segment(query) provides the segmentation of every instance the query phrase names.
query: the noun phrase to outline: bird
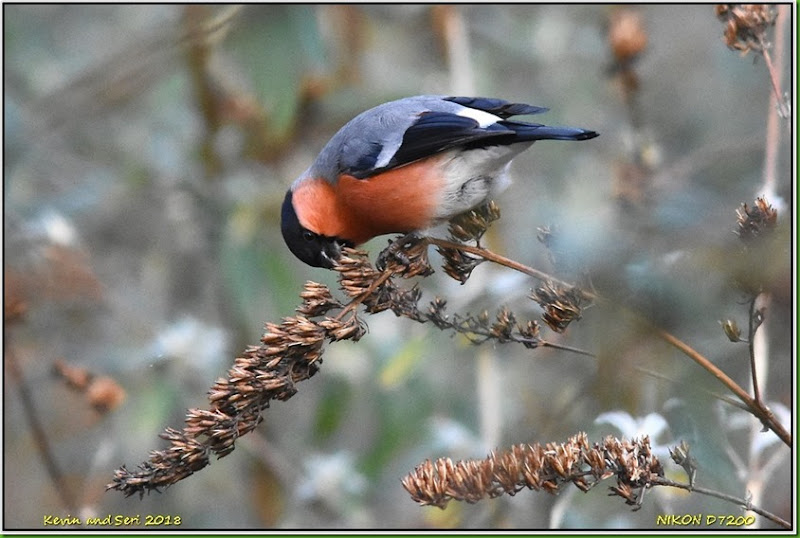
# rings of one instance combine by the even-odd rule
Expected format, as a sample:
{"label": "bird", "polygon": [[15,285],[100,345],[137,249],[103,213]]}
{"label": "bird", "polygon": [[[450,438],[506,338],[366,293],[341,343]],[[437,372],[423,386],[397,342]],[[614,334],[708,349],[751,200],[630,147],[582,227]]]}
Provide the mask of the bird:
{"label": "bird", "polygon": [[549,109],[497,98],[420,95],[391,101],[362,112],[347,123],[327,142],[311,165],[287,189],[281,211],[281,231],[288,249],[300,260],[313,267],[334,268],[344,247],[355,247],[377,236],[392,233],[410,234],[426,230],[480,205],[507,187],[510,182],[508,171],[511,160],[538,140],[587,140],[599,136],[597,132],[581,128],[549,126],[509,119],[515,116],[541,114]]}

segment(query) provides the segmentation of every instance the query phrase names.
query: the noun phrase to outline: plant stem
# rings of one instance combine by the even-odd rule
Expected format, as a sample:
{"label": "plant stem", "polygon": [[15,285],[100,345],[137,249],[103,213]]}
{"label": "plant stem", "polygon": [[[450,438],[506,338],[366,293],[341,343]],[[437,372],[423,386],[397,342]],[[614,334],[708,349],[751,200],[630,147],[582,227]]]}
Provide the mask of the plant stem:
{"label": "plant stem", "polygon": [[30,426],[36,446],[45,466],[46,471],[56,490],[58,496],[64,508],[72,515],[76,515],[77,507],[63,474],[59,468],[52,451],[46,432],[37,415],[31,390],[24,378],[15,354],[9,345],[7,348],[4,340],[4,362],[9,376],[17,385],[24,414]]}
{"label": "plant stem", "polygon": [[713,375],[746,404],[751,413],[760,419],[764,425],[774,432],[788,446],[792,447],[792,435],[777,420],[771,410],[760,402],[751,397],[745,390],[708,359],[688,345],[673,335],[662,329],[653,326],[655,333],[668,343],[682,352]]}
{"label": "plant stem", "polygon": [[672,487],[683,489],[690,492],[695,492],[713,497],[733,503],[743,507],[745,510],[754,512],[768,519],[785,528],[790,529],[792,528],[789,522],[772,513],[752,505],[749,501],[714,490],[674,481],[663,477],[657,477],[650,480],[650,485],[656,485]]}
{"label": "plant stem", "polygon": [[[425,240],[429,243],[444,248],[455,249],[482,257],[487,260],[528,275],[543,281],[550,281],[558,285],[566,287],[572,287],[572,285],[556,278],[548,274],[505,257],[483,248],[459,243],[432,237],[426,237]],[[584,298],[591,299],[596,298],[594,294],[583,291]]]}
{"label": "plant stem", "polygon": [[749,307],[749,320],[748,341],[749,355],[751,370],[753,389],[754,399],[759,405],[763,405],[761,398],[758,381],[758,377],[754,345],[755,334],[759,326],[755,324],[755,317],[757,313],[756,308],[756,302],[758,298],[758,294],[751,299]]}
{"label": "plant stem", "polygon": [[[770,77],[772,87],[777,104],[778,112],[781,116],[789,116],[785,109],[784,100],[781,90],[777,72],[771,58],[771,56],[766,48],[762,48],[762,54],[765,60]],[[761,46],[764,47],[763,40]]]}
{"label": "plant stem", "polygon": [[[792,436],[776,418],[770,409],[761,402],[759,398],[753,398],[745,390],[707,358],[690,346],[667,331],[653,325],[640,314],[633,311],[627,311],[640,322],[649,327],[653,333],[680,351],[714,376],[738,397],[747,406],[748,410],[779,437],[788,446],[792,447]],[[425,241],[438,247],[456,249],[470,253],[541,280],[548,280],[563,286],[571,287],[571,285],[553,277],[548,274],[482,248],[441,239],[429,237]],[[591,292],[583,291],[583,296],[588,299],[595,300],[603,300],[600,296]]]}

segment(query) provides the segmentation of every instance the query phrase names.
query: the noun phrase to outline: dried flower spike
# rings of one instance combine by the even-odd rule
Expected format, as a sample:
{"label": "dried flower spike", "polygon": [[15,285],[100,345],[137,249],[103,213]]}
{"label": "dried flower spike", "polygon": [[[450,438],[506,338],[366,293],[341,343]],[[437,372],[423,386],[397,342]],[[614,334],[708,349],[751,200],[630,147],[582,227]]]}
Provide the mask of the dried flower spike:
{"label": "dried flower spike", "polygon": [[542,490],[555,495],[564,484],[572,483],[584,492],[600,481],[616,475],[617,483],[611,494],[623,497],[628,504],[640,505],[643,491],[655,477],[663,477],[663,469],[658,459],[652,454],[648,436],[630,441],[608,437],[601,443],[590,444],[585,433],[578,433],[565,443],[527,444],[516,445],[505,451],[491,453],[485,460],[470,460],[454,462],[448,458],[442,458],[433,462],[426,460],[402,480],[402,484],[416,503],[444,508],[451,499],[474,503],[486,498],[493,498],[505,494],[514,495],[523,489]]}
{"label": "dried flower spike", "polygon": [[[226,378],[218,380],[209,391],[209,409],[191,409],[187,414],[183,430],[166,429],[161,437],[171,443],[167,449],[152,452],[149,459],[132,472],[124,467],[116,470],[113,481],[106,488],[119,490],[127,496],[144,493],[174,484],[209,464],[211,453],[220,458],[232,452],[237,438],[251,431],[262,421],[261,412],[269,406],[271,400],[286,400],[297,392],[296,384],[311,377],[318,371],[325,339],[356,338],[360,330],[355,319],[342,322],[327,328],[321,324],[301,315],[286,318],[279,324],[267,323],[259,346],[249,346],[229,370]],[[317,298],[325,295],[324,291],[318,289],[311,294]]]}
{"label": "dried flower spike", "polygon": [[446,314],[446,300],[436,297],[430,304],[425,318],[430,321],[438,328],[444,330],[450,330],[463,335],[473,344],[481,344],[489,340],[494,340],[501,343],[516,342],[531,350],[543,344],[540,335],[539,326],[536,321],[529,321],[524,324],[516,322],[515,315],[505,307],[499,310],[494,323],[490,323],[489,313],[485,310],[476,316],[455,314],[451,317]]}
{"label": "dried flower spike", "polygon": [[[209,391],[209,409],[189,409],[183,430],[168,429],[160,436],[171,444],[167,449],[152,452],[149,459],[132,472],[123,466],[115,472],[113,481],[107,488],[122,491],[126,496],[144,493],[174,484],[209,464],[211,455],[221,458],[232,452],[237,438],[255,429],[262,420],[261,414],[273,400],[285,400],[297,393],[296,385],[314,375],[319,370],[325,341],[358,340],[366,333],[366,327],[357,316],[355,307],[362,305],[370,313],[392,308],[397,314],[421,321],[427,320],[417,307],[421,294],[418,288],[404,289],[396,286],[391,277],[398,274],[408,277],[417,274],[426,274],[431,269],[427,262],[426,242],[421,238],[407,237],[398,246],[409,262],[401,264],[398,257],[388,260],[386,270],[378,271],[370,264],[366,251],[344,249],[340,262],[335,268],[339,273],[340,287],[354,299],[346,305],[336,300],[325,285],[308,281],[300,295],[303,301],[297,309],[298,315],[285,318],[279,323],[267,323],[259,345],[249,346],[240,357],[236,358],[226,377],[218,379]],[[98,403],[108,401],[108,392],[98,391]],[[335,317],[325,315],[332,309],[341,310]]]}

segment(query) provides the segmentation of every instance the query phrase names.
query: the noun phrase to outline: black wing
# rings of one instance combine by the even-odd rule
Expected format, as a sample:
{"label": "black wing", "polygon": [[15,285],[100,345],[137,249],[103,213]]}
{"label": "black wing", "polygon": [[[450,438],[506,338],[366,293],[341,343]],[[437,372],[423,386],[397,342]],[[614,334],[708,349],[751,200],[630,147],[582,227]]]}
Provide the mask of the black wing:
{"label": "black wing", "polygon": [[394,168],[455,147],[476,147],[509,143],[514,136],[514,131],[509,129],[498,123],[483,127],[475,119],[444,112],[431,112],[422,113],[417,121],[405,131],[402,143],[385,168]]}
{"label": "black wing", "polygon": [[517,115],[532,115],[546,112],[550,109],[543,107],[539,107],[522,103],[512,103],[501,99],[478,97],[446,97],[444,100],[453,102],[469,108],[481,110],[498,116],[504,119]]}

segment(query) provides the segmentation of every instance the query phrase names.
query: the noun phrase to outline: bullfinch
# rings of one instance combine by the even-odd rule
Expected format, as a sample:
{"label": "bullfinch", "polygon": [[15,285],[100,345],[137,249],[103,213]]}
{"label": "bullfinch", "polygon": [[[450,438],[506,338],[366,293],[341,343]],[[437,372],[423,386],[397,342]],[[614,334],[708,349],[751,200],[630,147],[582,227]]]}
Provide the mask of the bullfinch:
{"label": "bullfinch", "polygon": [[282,207],[282,234],[289,249],[302,261],[312,266],[333,268],[343,246],[356,246],[376,236],[391,233],[408,233],[427,229],[479,205],[509,185],[508,170],[511,160],[538,140],[586,140],[599,136],[596,132],[579,128],[553,127],[508,119],[514,116],[543,113],[546,108],[492,98],[422,95],[388,102],[361,113],[341,128],[323,148],[312,165],[295,180],[286,194]]}

